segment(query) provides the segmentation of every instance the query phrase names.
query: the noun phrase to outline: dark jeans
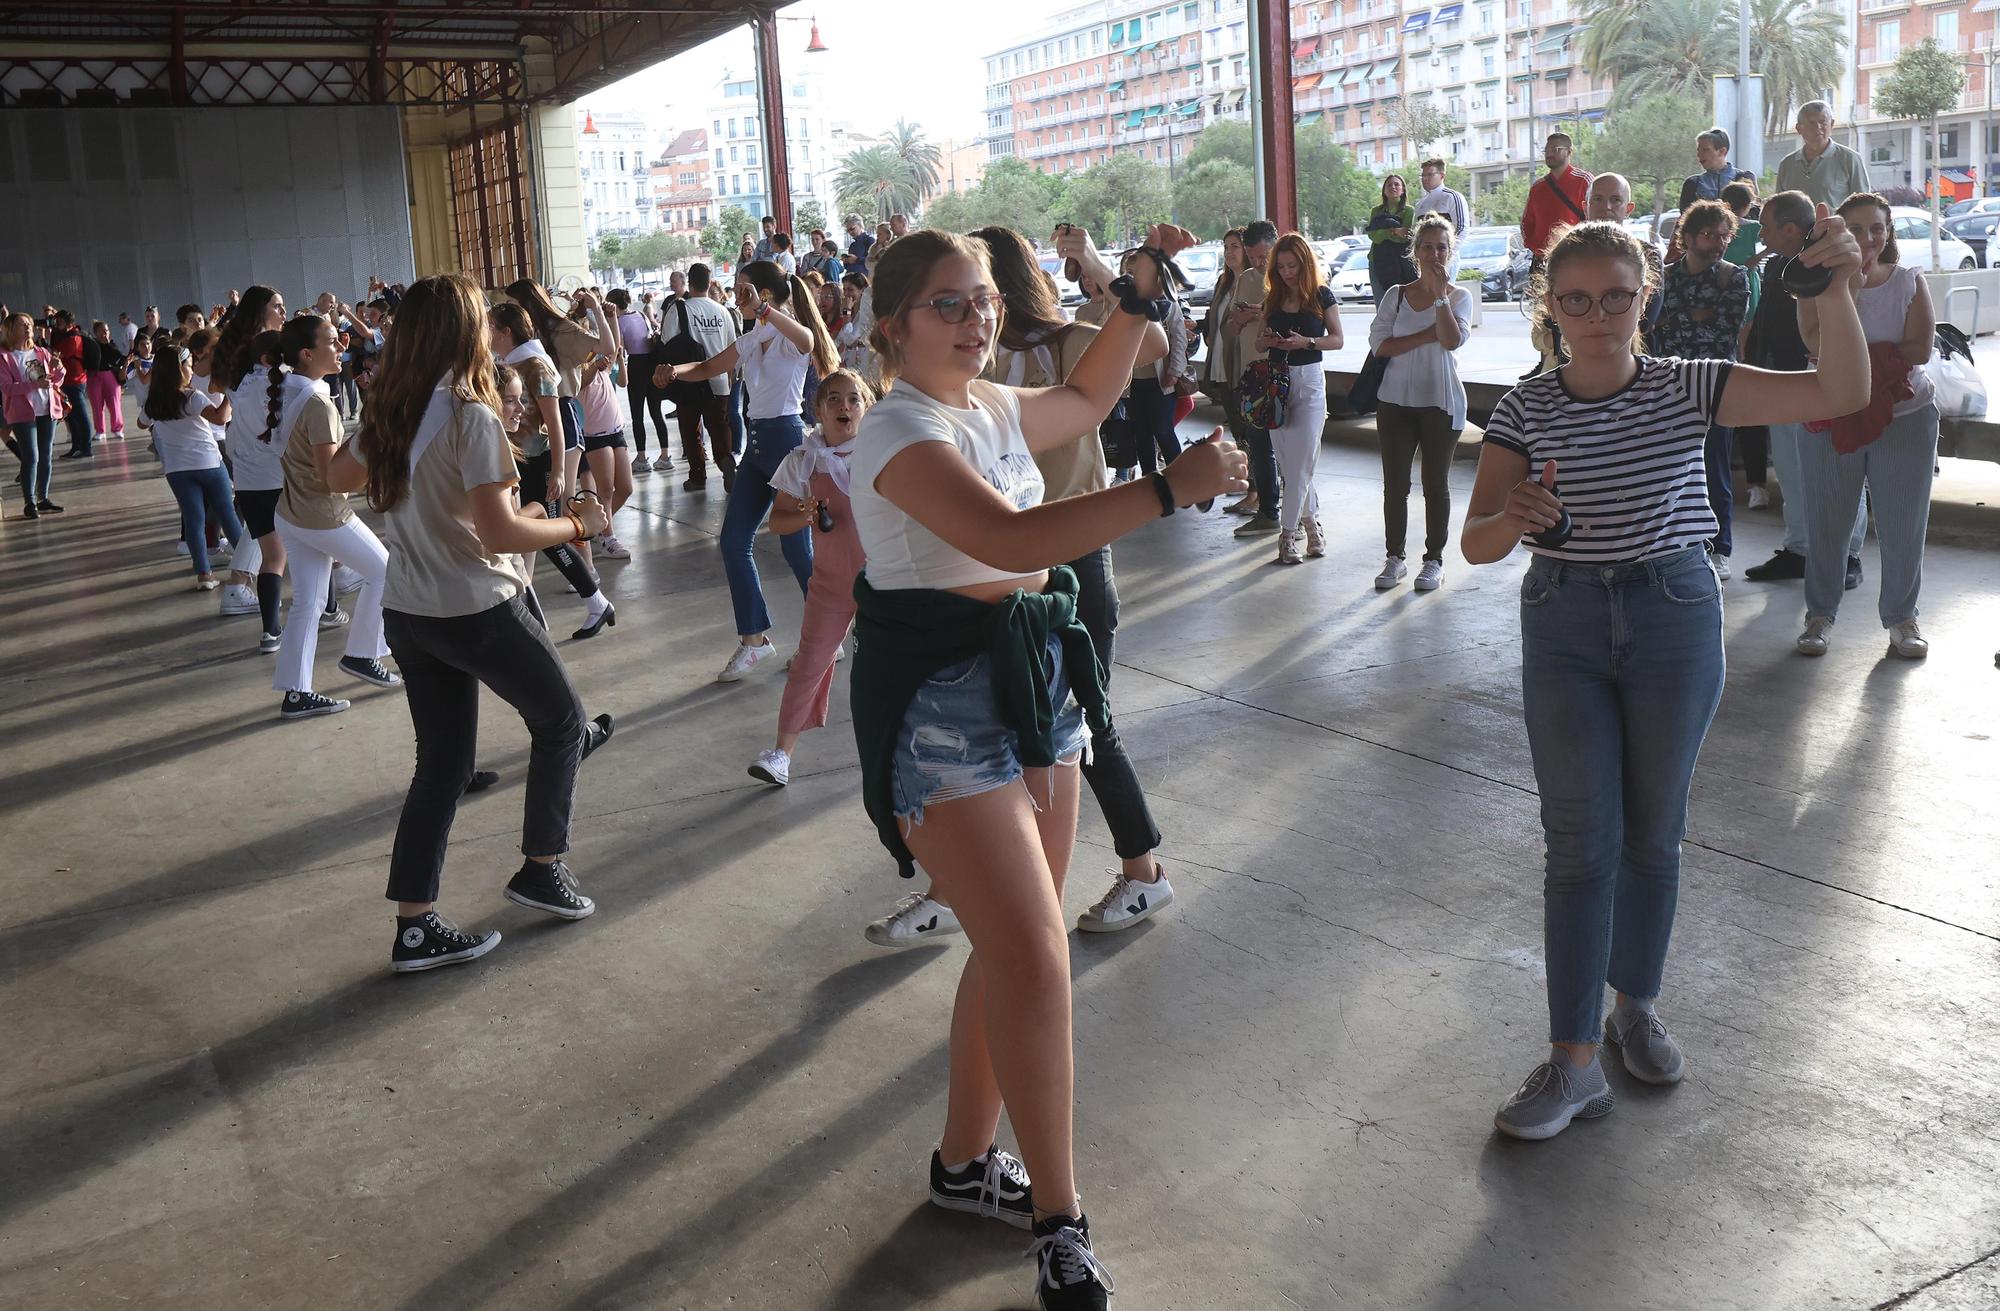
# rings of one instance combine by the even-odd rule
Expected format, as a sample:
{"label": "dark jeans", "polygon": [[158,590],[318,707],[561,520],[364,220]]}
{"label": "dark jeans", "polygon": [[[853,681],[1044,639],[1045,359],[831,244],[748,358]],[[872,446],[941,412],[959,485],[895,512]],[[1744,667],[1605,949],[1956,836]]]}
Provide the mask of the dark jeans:
{"label": "dark jeans", "polygon": [[1704,457],[1708,497],[1718,523],[1718,532],[1711,540],[1714,555],[1727,558],[1732,554],[1733,475],[1732,470],[1732,427],[1711,426],[1704,443]]}
{"label": "dark jeans", "polygon": [[[789,415],[751,421],[749,441],[729,495],[720,536],[720,546],[739,636],[750,636],[766,632],[772,625],[764,600],[754,553],[754,539],[774,500],[769,480],[785,457],[800,444],[805,430],[799,415]],[[810,581],[812,565],[811,527],[780,537],[783,553],[803,592]]]}
{"label": "dark jeans", "polygon": [[734,455],[740,459],[745,451],[747,432],[747,397],[744,383],[739,379],[734,381],[729,398],[730,449]]}
{"label": "dark jeans", "polygon": [[1181,449],[1174,423],[1175,395],[1162,389],[1156,379],[1138,378],[1132,380],[1128,395],[1128,408],[1137,438],[1140,465],[1145,473],[1151,474],[1178,455]]}
{"label": "dark jeans", "polygon": [[1277,519],[1281,506],[1281,496],[1274,448],[1269,430],[1246,426],[1248,440],[1246,446],[1251,484],[1258,497],[1258,515]]}
{"label": "dark jeans", "polygon": [[18,479],[26,503],[32,504],[48,498],[52,472],[54,420],[49,415],[37,415],[30,421],[11,425],[21,469]]}
{"label": "dark jeans", "polygon": [[1748,487],[1765,486],[1769,470],[1770,452],[1768,426],[1758,425],[1735,428],[1735,443],[1742,460]]}
{"label": "dark jeans", "polygon": [[656,360],[650,353],[630,355],[627,367],[627,387],[634,455],[635,460],[643,455],[646,448],[645,414],[650,409],[661,456],[669,453],[668,429],[663,407],[664,394],[653,387],[651,379]]}
{"label": "dark jeans", "polygon": [[384,635],[403,676],[416,739],[416,765],[398,826],[385,896],[392,901],[426,903],[437,900],[448,839],[458,802],[474,771],[479,687],[482,683],[519,712],[531,735],[522,841],[524,855],[557,855],[566,852],[577,773],[585,741],[584,709],[546,630],[524,594],[474,615],[435,618],[384,609]]}
{"label": "dark jeans", "polygon": [[[1082,775],[1096,798],[1112,836],[1115,850],[1121,859],[1136,859],[1158,848],[1161,838],[1135,772],[1114,725],[1104,733],[1094,735],[1082,765]],[[1091,635],[1107,688],[1110,681],[1119,607],[1111,550],[1107,546],[1068,563],[1078,578],[1078,615]]]}
{"label": "dark jeans", "polygon": [[1410,252],[1410,243],[1402,243],[1385,240],[1372,246],[1368,260],[1373,301],[1378,305],[1388,289],[1413,281],[1417,274]]}
{"label": "dark jeans", "polygon": [[1411,464],[1420,452],[1426,528],[1424,559],[1442,561],[1449,530],[1451,514],[1449,471],[1460,433],[1451,427],[1451,415],[1439,407],[1409,407],[1382,400],[1378,406],[1377,423],[1383,469],[1385,539],[1387,554],[1403,558],[1407,535]]}
{"label": "dark jeans", "polygon": [[232,504],[232,488],[226,471],[219,465],[209,469],[178,471],[166,474],[167,481],[180,507],[182,518],[182,537],[188,547],[194,572],[199,576],[210,572],[207,538],[212,527],[219,523],[233,548],[242,544],[245,533]]}
{"label": "dark jeans", "polygon": [[66,422],[71,440],[71,454],[88,455],[91,450],[94,434],[88,403],[86,384],[78,383],[66,383],[60,388],[67,407]]}
{"label": "dark jeans", "polygon": [[731,397],[710,391],[707,381],[689,385],[701,389],[698,396],[693,390],[676,399],[676,416],[690,483],[699,484],[706,482],[708,460],[704,449],[703,428],[707,430],[707,443],[712,448],[716,465],[724,474],[733,478],[738,463],[732,449],[731,422]]}

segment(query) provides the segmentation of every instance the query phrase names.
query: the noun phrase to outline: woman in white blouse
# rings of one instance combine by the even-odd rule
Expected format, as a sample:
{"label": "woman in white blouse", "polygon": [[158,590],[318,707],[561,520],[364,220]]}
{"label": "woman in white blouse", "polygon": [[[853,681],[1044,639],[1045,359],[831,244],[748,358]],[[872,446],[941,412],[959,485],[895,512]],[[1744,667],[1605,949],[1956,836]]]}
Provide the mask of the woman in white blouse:
{"label": "woman in white blouse", "polygon": [[1405,554],[1412,459],[1420,452],[1426,524],[1424,555],[1414,587],[1423,592],[1439,587],[1451,513],[1449,467],[1466,421],[1466,395],[1452,356],[1470,333],[1471,295],[1449,278],[1455,235],[1449,220],[1429,214],[1416,224],[1413,243],[1418,271],[1416,279],[1391,290],[1380,301],[1369,334],[1371,351],[1388,362],[1378,393],[1377,426],[1383,462],[1386,559],[1374,583],[1378,590],[1392,590],[1408,573]]}

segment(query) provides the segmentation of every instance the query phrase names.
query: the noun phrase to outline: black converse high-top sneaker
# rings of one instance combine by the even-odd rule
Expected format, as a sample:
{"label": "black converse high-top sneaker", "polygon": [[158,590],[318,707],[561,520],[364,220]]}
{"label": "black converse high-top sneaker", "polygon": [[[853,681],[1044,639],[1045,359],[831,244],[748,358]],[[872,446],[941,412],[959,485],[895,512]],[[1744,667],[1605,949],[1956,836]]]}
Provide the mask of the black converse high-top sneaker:
{"label": "black converse high-top sneaker", "polygon": [[564,861],[559,859],[549,863],[528,860],[506,887],[504,894],[508,900],[520,905],[571,920],[586,918],[595,911],[594,901],[578,891],[574,877]]}
{"label": "black converse high-top sneaker", "polygon": [[1046,1311],[1105,1311],[1114,1288],[1110,1273],[1095,1256],[1090,1239],[1087,1218],[1059,1214],[1033,1225],[1034,1240],[1027,1254],[1038,1259],[1037,1306]]}
{"label": "black converse high-top sneaker", "polygon": [[1034,1220],[1029,1177],[1024,1165],[1015,1157],[993,1145],[982,1158],[971,1161],[960,1171],[947,1170],[937,1150],[930,1159],[930,1185],[933,1204],[945,1209],[995,1218],[1021,1230],[1031,1229]]}
{"label": "black converse high-top sneaker", "polygon": [[432,911],[417,917],[397,917],[397,935],[392,951],[392,967],[395,972],[415,972],[469,961],[484,955],[498,945],[502,935],[496,930],[490,930],[481,935],[467,934]]}

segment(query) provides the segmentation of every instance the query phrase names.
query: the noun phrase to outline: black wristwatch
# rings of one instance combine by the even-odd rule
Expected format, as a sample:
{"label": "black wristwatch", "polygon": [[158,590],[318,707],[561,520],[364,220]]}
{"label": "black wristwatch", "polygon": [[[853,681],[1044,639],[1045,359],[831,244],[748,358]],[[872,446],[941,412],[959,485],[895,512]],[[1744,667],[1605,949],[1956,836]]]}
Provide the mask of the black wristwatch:
{"label": "black wristwatch", "polygon": [[1176,502],[1168,477],[1162,472],[1154,472],[1150,476],[1154,489],[1162,507],[1162,517],[1172,516],[1177,508]]}

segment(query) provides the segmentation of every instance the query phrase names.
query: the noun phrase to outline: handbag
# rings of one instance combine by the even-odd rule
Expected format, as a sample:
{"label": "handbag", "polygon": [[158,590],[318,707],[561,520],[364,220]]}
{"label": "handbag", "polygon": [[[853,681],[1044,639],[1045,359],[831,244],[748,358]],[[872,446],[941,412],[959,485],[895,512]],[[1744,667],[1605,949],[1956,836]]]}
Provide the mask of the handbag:
{"label": "handbag", "polygon": [[1106,466],[1113,469],[1127,469],[1139,464],[1139,435],[1132,420],[1127,399],[1121,396],[1100,427],[1099,434]]}
{"label": "handbag", "polygon": [[1951,323],[1939,323],[1935,330],[1935,347],[1933,359],[1923,366],[1934,386],[1934,400],[1941,419],[1982,419],[1986,416],[1988,399],[1985,385],[1972,362],[1970,343],[1963,332]]}
{"label": "handbag", "polygon": [[[1371,348],[1347,393],[1347,403],[1355,415],[1366,415],[1374,413],[1378,407],[1380,386],[1385,376],[1389,360]],[[1395,290],[1398,297],[1397,314],[1403,306],[1402,289],[1399,285]]]}
{"label": "handbag", "polygon": [[1268,430],[1280,428],[1284,425],[1290,390],[1290,374],[1287,366],[1261,358],[1245,368],[1236,398],[1239,416],[1248,426]]}

